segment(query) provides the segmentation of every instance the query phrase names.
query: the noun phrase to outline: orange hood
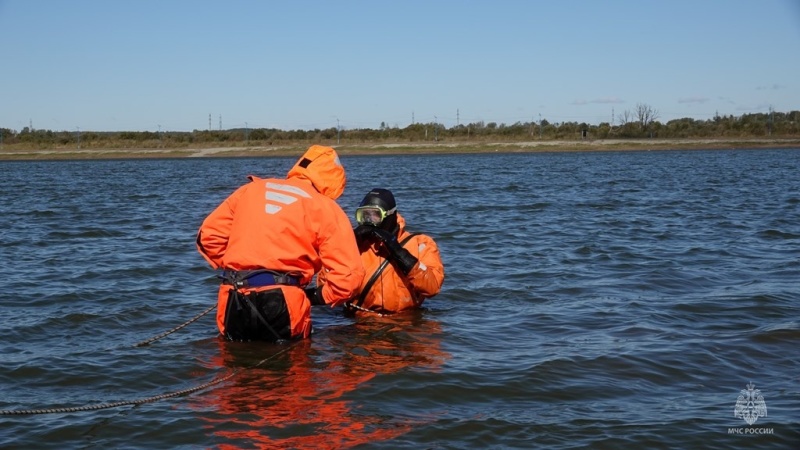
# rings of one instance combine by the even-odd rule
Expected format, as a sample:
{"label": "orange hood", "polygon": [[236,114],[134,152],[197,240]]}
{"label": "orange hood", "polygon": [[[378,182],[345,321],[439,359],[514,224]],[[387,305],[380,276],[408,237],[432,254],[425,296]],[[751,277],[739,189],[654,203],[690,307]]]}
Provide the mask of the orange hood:
{"label": "orange hood", "polygon": [[334,200],[338,199],[344,191],[346,183],[346,173],[334,148],[318,145],[312,145],[298,161],[288,172],[287,178],[296,178],[308,180],[318,192]]}

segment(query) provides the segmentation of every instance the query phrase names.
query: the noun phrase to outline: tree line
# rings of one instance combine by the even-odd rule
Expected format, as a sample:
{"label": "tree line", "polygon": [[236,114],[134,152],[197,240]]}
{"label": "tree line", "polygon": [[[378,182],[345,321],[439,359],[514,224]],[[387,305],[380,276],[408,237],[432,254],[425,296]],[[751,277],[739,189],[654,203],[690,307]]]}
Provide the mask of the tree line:
{"label": "tree line", "polygon": [[541,140],[622,139],[657,138],[661,139],[712,138],[739,139],[772,137],[777,138],[791,138],[800,136],[800,111],[755,113],[738,116],[716,116],[707,120],[683,118],[660,123],[658,111],[646,104],[638,104],[635,110],[622,112],[614,123],[588,124],[584,122],[551,122],[545,120],[508,124],[483,121],[447,127],[435,122],[410,124],[404,128],[388,126],[384,121],[378,128],[344,129],[332,128],[305,130],[284,130],[272,128],[238,128],[223,130],[195,130],[191,132],[167,131],[123,131],[115,132],[35,130],[27,127],[18,132],[7,128],[0,128],[0,145],[28,148],[182,148],[194,146],[261,146],[302,143],[350,144],[399,142],[478,141],[500,141],[507,142]]}

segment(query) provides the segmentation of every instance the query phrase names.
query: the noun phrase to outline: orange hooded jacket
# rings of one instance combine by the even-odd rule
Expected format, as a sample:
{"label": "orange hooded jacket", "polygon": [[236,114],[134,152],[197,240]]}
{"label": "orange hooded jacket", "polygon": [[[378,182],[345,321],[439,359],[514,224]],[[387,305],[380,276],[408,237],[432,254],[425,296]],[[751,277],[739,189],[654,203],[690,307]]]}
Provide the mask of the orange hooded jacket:
{"label": "orange hooded jacket", "polygon": [[[286,179],[265,179],[249,176],[251,182],[238,188],[205,219],[200,228],[197,238],[197,249],[213,268],[236,270],[266,269],[293,274],[299,277],[301,286],[309,284],[316,272],[324,271],[328,281],[322,292],[324,300],[333,307],[353,297],[364,276],[364,270],[358,254],[357,246],[349,220],[335,200],[343,193],[347,177],[334,148],[315,145],[309,148],[288,173]],[[282,289],[289,313],[292,337],[308,337],[311,331],[310,304],[300,287],[282,285]],[[224,319],[230,285],[221,285],[218,296],[217,322],[220,333],[225,334]],[[274,287],[255,288],[250,290],[266,290]]]}
{"label": "orange hooded jacket", "polygon": [[[380,312],[392,313],[421,307],[425,299],[432,297],[440,292],[445,275],[438,247],[432,238],[423,234],[415,234],[403,247],[420,260],[405,277],[400,275],[392,264],[388,264],[366,294],[362,303],[358,305],[363,289],[386,258],[380,243],[372,243],[361,247],[361,258],[366,274],[358,290],[358,294],[352,303],[364,308]],[[398,242],[402,242],[410,233],[405,228],[405,219],[396,212],[399,229]]]}

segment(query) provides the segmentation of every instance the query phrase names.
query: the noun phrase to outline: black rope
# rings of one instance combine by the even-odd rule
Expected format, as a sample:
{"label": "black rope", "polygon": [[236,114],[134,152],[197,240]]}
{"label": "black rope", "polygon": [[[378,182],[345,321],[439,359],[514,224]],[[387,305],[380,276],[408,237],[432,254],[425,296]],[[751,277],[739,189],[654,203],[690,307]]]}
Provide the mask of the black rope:
{"label": "black rope", "polygon": [[387,314],[380,313],[380,312],[368,309],[352,303],[345,303],[346,307],[365,312],[371,313],[381,317],[387,316]]}
{"label": "black rope", "polygon": [[28,415],[43,414],[66,413],[108,409],[124,406],[131,406],[154,402],[165,399],[182,396],[199,391],[218,384],[230,379],[242,371],[255,368],[276,357],[286,352],[300,341],[295,341],[284,349],[266,358],[251,366],[237,369],[222,377],[216,378],[208,382],[191,388],[141,399],[92,405],[86,405],[78,407],[23,410],[0,410],[0,415]]}
{"label": "black rope", "polygon": [[[245,370],[252,369],[260,366],[270,360],[286,352],[303,340],[297,340],[288,345],[286,348],[264,359],[253,365],[234,370],[225,376],[216,378],[206,383],[190,388],[140,399],[75,407],[21,410],[0,410],[0,416],[68,413],[88,411],[108,409],[126,406],[133,406],[186,395],[214,386],[230,379]],[[185,323],[166,332],[147,340],[136,344],[136,347],[144,346],[154,341],[164,337],[180,329],[197,320],[208,313],[216,307],[216,304]],[[357,308],[375,313],[382,316],[383,314],[361,308]]]}
{"label": "black rope", "polygon": [[215,304],[193,318],[186,322],[172,329],[154,337],[144,341],[138,343],[133,347],[139,347],[147,345],[179,330],[194,322],[216,308],[217,304]]}

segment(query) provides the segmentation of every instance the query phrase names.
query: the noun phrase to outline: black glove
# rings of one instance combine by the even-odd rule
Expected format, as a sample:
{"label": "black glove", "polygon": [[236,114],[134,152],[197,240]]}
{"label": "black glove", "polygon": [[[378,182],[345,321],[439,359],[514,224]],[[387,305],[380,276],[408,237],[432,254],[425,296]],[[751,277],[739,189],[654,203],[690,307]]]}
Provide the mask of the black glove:
{"label": "black glove", "polygon": [[375,229],[375,227],[370,225],[360,225],[354,229],[354,233],[357,243],[360,244],[369,238],[372,234],[372,229]]}
{"label": "black glove", "polygon": [[389,259],[396,263],[397,267],[403,275],[408,275],[409,271],[417,264],[418,259],[407,250],[400,245],[397,240],[395,235],[377,227],[370,227],[372,234],[383,242],[389,253]]}
{"label": "black glove", "polygon": [[317,287],[315,286],[313,287],[308,287],[304,289],[304,291],[312,306],[319,305],[327,305],[323,298],[322,293],[322,286]]}

